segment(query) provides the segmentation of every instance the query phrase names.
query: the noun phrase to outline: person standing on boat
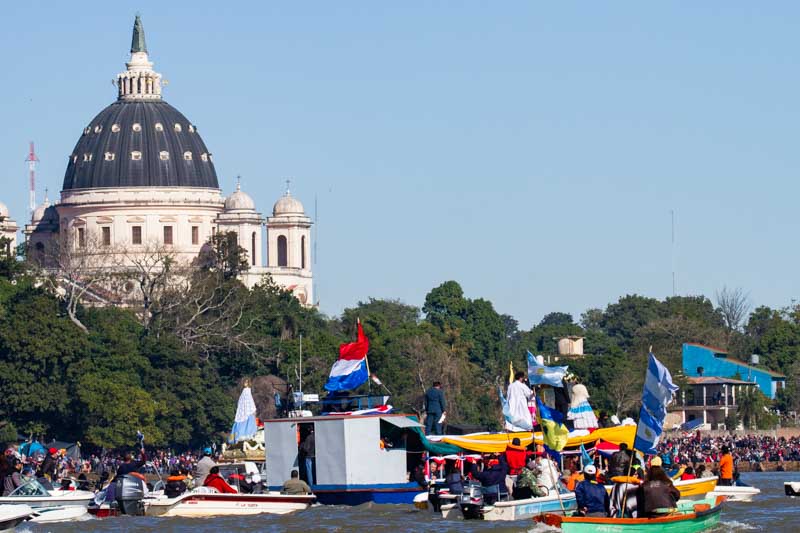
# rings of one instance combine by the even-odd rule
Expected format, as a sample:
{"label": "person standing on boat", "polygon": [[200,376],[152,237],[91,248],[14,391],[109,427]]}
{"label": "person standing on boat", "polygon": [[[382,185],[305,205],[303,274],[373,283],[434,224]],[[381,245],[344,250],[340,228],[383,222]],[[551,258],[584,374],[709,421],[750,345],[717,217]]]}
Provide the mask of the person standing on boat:
{"label": "person standing on boat", "polygon": [[426,435],[442,435],[442,428],[441,419],[446,413],[446,403],[442,387],[441,382],[435,381],[432,387],[428,389],[425,395],[426,427]]}
{"label": "person standing on boat", "polygon": [[300,445],[300,451],[304,459],[307,481],[310,487],[314,485],[314,476],[315,450],[315,437],[313,424],[312,424],[306,437]]}
{"label": "person standing on boat", "polygon": [[733,477],[734,469],[733,458],[730,452],[730,448],[727,446],[722,446],[722,455],[719,461],[719,480],[718,484],[721,486],[731,486],[734,484]]}
{"label": "person standing on boat", "polygon": [[585,480],[577,484],[575,491],[576,500],[579,513],[583,516],[590,517],[607,517],[610,504],[610,498],[603,485],[599,484],[596,480],[597,469],[593,464],[589,464],[584,469],[584,474]]}
{"label": "person standing on boat", "polygon": [[529,400],[533,397],[533,393],[530,388],[526,385],[525,380],[526,376],[525,372],[519,371],[514,374],[514,380],[507,388],[507,397],[509,413],[509,418],[513,423],[506,420],[505,425],[505,429],[510,432],[531,431],[533,425],[532,415],[528,405]]}
{"label": "person standing on boat", "polygon": [[612,455],[609,462],[608,475],[609,478],[628,475],[631,462],[631,457],[627,443],[619,443],[619,450]]}
{"label": "person standing on boat", "polygon": [[212,452],[211,447],[205,447],[203,450],[203,458],[196,464],[194,478],[195,482],[195,486],[203,486],[206,478],[209,474],[212,468],[216,466],[215,461],[211,458]]}

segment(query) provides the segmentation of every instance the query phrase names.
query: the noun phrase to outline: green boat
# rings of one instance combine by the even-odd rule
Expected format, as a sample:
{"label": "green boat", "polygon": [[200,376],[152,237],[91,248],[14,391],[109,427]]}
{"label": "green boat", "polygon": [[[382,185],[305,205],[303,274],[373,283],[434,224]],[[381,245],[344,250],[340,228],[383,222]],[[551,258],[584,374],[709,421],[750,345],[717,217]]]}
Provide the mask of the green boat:
{"label": "green boat", "polygon": [[537,516],[533,519],[540,523],[559,528],[565,533],[605,533],[618,532],[622,533],[655,532],[668,532],[683,533],[704,531],[712,528],[719,524],[722,505],[725,499],[722,495],[704,500],[685,502],[679,505],[678,510],[672,514],[656,518],[603,518],[562,516],[548,513]]}

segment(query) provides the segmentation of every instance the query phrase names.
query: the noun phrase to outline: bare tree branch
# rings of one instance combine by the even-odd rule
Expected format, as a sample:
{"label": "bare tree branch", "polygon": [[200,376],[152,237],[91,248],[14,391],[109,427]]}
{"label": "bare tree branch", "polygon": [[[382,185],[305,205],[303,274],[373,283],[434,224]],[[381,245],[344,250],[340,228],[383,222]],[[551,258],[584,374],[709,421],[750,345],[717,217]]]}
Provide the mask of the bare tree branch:
{"label": "bare tree branch", "polygon": [[729,332],[739,331],[745,320],[751,307],[749,300],[749,295],[740,288],[730,289],[725,285],[721,290],[716,292],[717,305]]}

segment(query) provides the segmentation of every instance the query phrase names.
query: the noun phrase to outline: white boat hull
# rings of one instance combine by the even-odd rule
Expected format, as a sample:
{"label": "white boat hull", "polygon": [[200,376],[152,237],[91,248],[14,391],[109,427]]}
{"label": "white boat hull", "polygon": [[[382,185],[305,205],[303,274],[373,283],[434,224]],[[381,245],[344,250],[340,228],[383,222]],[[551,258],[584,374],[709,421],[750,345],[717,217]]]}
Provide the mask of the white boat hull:
{"label": "white boat hull", "polygon": [[800,482],[785,482],[784,485],[786,495],[792,497],[800,497]]}
{"label": "white boat hull", "polygon": [[[560,500],[557,494],[553,493],[547,496],[521,500],[499,501],[492,505],[483,506],[482,519],[489,521],[511,521],[529,519],[543,513],[561,513],[565,509],[569,511],[576,508],[575,494],[570,492],[561,494]],[[441,511],[443,518],[452,520],[463,518],[460,505],[453,503],[441,505]]]}
{"label": "white boat hull", "polygon": [[71,506],[63,506],[40,508],[33,510],[35,511],[31,522],[42,524],[71,521],[75,521],[88,519],[92,517],[88,512],[86,507],[73,505]]}
{"label": "white boat hull", "polygon": [[34,511],[30,506],[19,504],[13,504],[11,505],[0,505],[0,531],[12,531],[17,525],[31,517]]}
{"label": "white boat hull", "polygon": [[265,514],[286,514],[306,509],[315,501],[314,495],[285,495],[277,493],[257,494],[188,493],[175,498],[145,499],[145,515],[150,516],[181,517],[204,517],[225,515],[238,516]]}
{"label": "white boat hull", "polygon": [[760,489],[755,487],[733,486],[720,486],[718,485],[713,492],[708,493],[708,497],[725,496],[727,501],[738,502],[751,502],[755,496],[761,493]]}
{"label": "white boat hull", "polygon": [[33,511],[32,522],[41,523],[50,523],[83,519],[88,518],[88,504],[94,500],[94,493],[87,491],[65,491],[58,489],[50,491],[51,496],[26,496],[0,497],[0,504],[21,505],[29,506]]}

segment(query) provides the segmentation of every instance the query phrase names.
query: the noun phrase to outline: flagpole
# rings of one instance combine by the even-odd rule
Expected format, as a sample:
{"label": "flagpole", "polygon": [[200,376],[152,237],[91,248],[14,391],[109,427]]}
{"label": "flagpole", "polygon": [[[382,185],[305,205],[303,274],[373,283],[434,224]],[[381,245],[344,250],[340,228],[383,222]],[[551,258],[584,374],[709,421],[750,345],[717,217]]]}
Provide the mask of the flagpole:
{"label": "flagpole", "polygon": [[[551,477],[554,481],[554,489],[556,490],[558,499],[562,512],[562,514],[566,515],[566,510],[561,496],[561,492],[559,487],[560,481],[558,477],[554,471],[553,473],[553,463],[548,457],[547,460]],[[537,398],[537,393],[540,387],[538,385],[534,387],[534,402]],[[543,441],[544,443],[544,425],[540,424],[543,434]],[[538,403],[537,404],[537,415],[539,414]],[[546,447],[543,442],[543,444],[543,448],[547,449]],[[533,440],[535,446],[535,437]]]}

